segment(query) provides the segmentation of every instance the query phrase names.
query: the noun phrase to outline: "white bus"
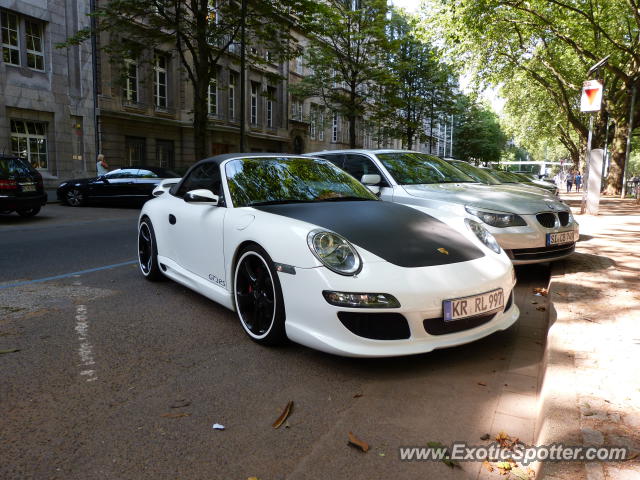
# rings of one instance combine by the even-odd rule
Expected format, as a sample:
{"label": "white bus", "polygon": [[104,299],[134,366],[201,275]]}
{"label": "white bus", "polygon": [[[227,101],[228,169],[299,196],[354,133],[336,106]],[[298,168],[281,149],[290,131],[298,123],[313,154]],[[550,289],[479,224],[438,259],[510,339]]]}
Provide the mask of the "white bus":
{"label": "white bus", "polygon": [[491,162],[491,167],[509,171],[534,175],[538,178],[548,177],[549,178],[554,176],[558,172],[565,169],[568,169],[571,165],[570,163],[543,161],[514,161],[512,162]]}

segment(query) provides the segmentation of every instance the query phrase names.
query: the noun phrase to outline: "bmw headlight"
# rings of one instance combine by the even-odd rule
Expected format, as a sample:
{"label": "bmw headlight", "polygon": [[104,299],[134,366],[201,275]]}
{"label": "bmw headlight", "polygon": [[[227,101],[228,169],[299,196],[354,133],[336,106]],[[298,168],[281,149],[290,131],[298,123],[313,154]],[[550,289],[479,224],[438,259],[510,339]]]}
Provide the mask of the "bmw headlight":
{"label": "bmw headlight", "polygon": [[500,253],[501,249],[494,236],[484,227],[478,222],[465,218],[465,222],[469,228],[483,244],[492,250],[496,253]]}
{"label": "bmw headlight", "polygon": [[308,234],[307,239],[308,244],[311,251],[318,260],[328,268],[336,273],[343,275],[355,275],[360,271],[362,264],[360,257],[354,247],[344,238],[336,233],[323,230],[313,230]]}
{"label": "bmw headlight", "polygon": [[68,182],[63,182],[59,184],[58,188],[61,188],[67,185]]}
{"label": "bmw headlight", "polygon": [[469,213],[477,217],[485,223],[494,227],[501,228],[519,226],[526,226],[526,223],[522,217],[518,215],[509,213],[488,211],[466,206],[465,210]]}

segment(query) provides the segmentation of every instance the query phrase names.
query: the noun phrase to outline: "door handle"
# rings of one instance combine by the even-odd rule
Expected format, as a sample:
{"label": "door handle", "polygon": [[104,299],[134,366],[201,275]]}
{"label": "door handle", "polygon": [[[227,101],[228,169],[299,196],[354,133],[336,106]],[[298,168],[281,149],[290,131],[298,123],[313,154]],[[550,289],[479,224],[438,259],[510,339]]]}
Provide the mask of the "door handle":
{"label": "door handle", "polygon": [[168,218],[171,225],[175,225],[177,221],[176,217],[172,214],[169,214]]}

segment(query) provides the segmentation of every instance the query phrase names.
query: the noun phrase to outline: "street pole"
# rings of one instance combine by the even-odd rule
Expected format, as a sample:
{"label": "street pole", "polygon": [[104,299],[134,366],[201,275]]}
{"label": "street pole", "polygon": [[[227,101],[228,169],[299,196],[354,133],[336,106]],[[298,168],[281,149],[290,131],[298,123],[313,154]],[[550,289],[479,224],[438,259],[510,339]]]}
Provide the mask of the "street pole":
{"label": "street pole", "polygon": [[454,116],[452,113],[451,118],[451,122],[450,141],[450,157],[453,158],[453,140],[454,120]]}
{"label": "street pole", "polygon": [[241,49],[240,56],[240,134],[240,152],[247,152],[246,129],[246,40],[245,31],[248,0],[242,0],[241,9],[241,30],[240,34],[241,40],[240,44]]}
{"label": "street pole", "polygon": [[623,171],[623,181],[621,193],[621,198],[624,199],[626,195],[626,179],[631,148],[631,141],[633,130],[634,111],[635,107],[636,95],[636,81],[634,78],[634,83],[632,87],[632,93],[630,109],[628,127],[628,133],[626,145],[625,159]]}
{"label": "street pole", "polygon": [[589,128],[586,157],[585,174],[583,180],[583,194],[581,204],[581,209],[580,214],[584,214],[586,210],[587,194],[587,189],[589,173],[591,156],[592,130],[593,132],[594,113],[590,117]]}
{"label": "street pole", "polygon": [[605,179],[605,175],[607,167],[608,153],[608,137],[609,133],[610,119],[607,111],[606,122],[604,152],[603,162],[601,174],[601,192],[602,190],[602,183]]}

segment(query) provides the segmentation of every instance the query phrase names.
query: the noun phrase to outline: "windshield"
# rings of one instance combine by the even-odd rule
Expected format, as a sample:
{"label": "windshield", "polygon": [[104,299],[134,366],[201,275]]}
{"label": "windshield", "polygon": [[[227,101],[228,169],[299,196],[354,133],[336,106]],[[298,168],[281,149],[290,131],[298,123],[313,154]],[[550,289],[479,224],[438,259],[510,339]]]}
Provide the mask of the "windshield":
{"label": "windshield", "polygon": [[0,178],[6,179],[7,178],[12,178],[17,175],[18,176],[28,176],[32,175],[35,171],[32,167],[23,160],[18,158],[10,158],[2,157],[0,160]]}
{"label": "windshield", "polygon": [[505,171],[495,170],[489,170],[490,174],[495,177],[499,180],[504,183],[522,183],[522,180],[515,175],[511,173]]}
{"label": "windshield", "polygon": [[379,200],[366,187],[349,175],[336,167],[330,161],[309,158],[291,157],[268,158],[262,157],[249,158],[233,160],[226,164],[225,171],[231,198],[235,207],[287,203],[351,200]]}
{"label": "windshield", "polygon": [[465,162],[461,161],[452,162],[452,165],[477,181],[484,184],[493,185],[498,185],[502,183],[498,180],[485,171],[477,167]]}
{"label": "windshield", "polygon": [[477,183],[474,179],[462,172],[445,161],[433,156],[414,152],[395,152],[391,153],[382,153],[376,154],[378,158],[391,174],[399,185],[429,184],[446,183]]}

